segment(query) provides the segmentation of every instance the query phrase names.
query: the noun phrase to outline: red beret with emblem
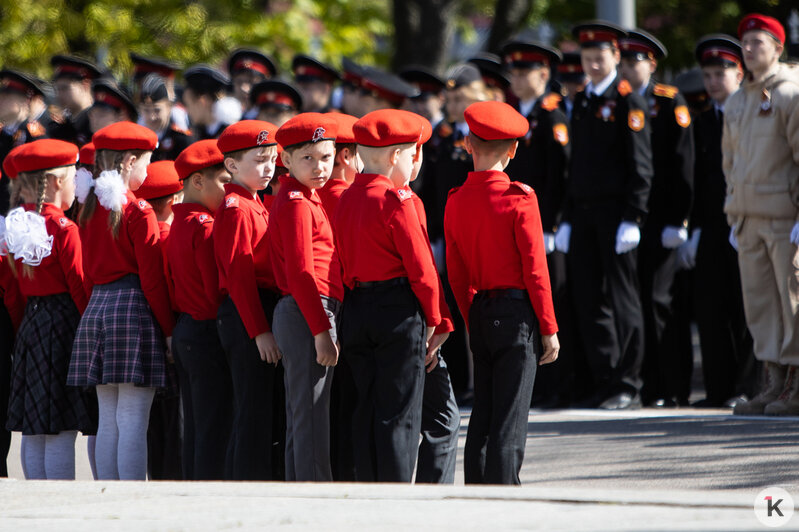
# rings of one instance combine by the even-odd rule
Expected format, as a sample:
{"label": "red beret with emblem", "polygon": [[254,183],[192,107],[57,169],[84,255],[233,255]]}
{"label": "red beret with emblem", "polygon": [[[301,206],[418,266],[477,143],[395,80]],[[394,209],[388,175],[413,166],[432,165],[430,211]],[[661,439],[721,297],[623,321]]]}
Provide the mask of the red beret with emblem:
{"label": "red beret with emblem", "polygon": [[260,147],[272,146],[277,143],[275,135],[278,128],[273,124],[269,122],[257,120],[242,120],[227,127],[222,133],[217,140],[217,145],[220,151],[225,154],[248,149]]}
{"label": "red beret with emblem", "polygon": [[417,114],[408,111],[392,109],[381,109],[367,114],[355,123],[353,127],[356,141],[359,145],[374,147],[382,147],[409,143],[420,144],[424,131],[423,121],[427,120]]}
{"label": "red beret with emblem", "polygon": [[89,142],[80,148],[79,155],[79,162],[84,165],[89,165],[93,166],[95,163],[95,147],[93,143]]}
{"label": "red beret with emblem", "polygon": [[16,179],[17,175],[17,171],[14,165],[14,159],[16,155],[26,144],[22,144],[13,148],[9,151],[2,163],[2,168],[3,174],[7,176],[10,179]]}
{"label": "red beret with emblem", "polygon": [[194,173],[213,166],[224,163],[224,156],[218,145],[217,140],[213,139],[208,139],[195,142],[187,147],[179,154],[174,163],[175,168],[179,179],[184,180]]}
{"label": "red beret with emblem", "polygon": [[356,142],[353,127],[358,120],[358,118],[344,113],[327,113],[326,116],[329,116],[338,122],[338,128],[336,138],[336,144],[352,144]]}
{"label": "red beret with emblem", "polygon": [[473,103],[466,109],[464,116],[471,133],[484,140],[502,140],[515,139],[525,136],[529,129],[529,124],[526,118],[519,113],[511,106],[503,102],[491,101]]}
{"label": "red beret with emblem", "polygon": [[94,133],[92,140],[96,150],[104,150],[121,151],[136,150],[151,151],[155,150],[158,144],[158,139],[157,134],[145,127],[128,121],[122,121],[107,126]]}
{"label": "red beret with emblem", "polygon": [[781,23],[775,18],[760,14],[749,14],[744,17],[739,24],[738,29],[738,35],[741,39],[745,33],[752,30],[760,30],[768,33],[783,45],[785,42],[785,30]]}
{"label": "red beret with emblem", "polygon": [[78,147],[71,143],[54,139],[43,139],[22,145],[14,155],[12,166],[17,173],[30,172],[73,165],[78,161],[79,152]]}
{"label": "red beret with emblem", "polygon": [[182,185],[181,180],[176,170],[175,162],[166,160],[163,160],[152,163],[147,166],[147,176],[140,188],[133,192],[138,199],[150,200],[167,196],[178,192],[182,190]]}
{"label": "red beret with emblem", "polygon": [[280,127],[277,132],[276,137],[278,143],[285,148],[291,147],[295,145],[310,142],[315,143],[321,141],[328,140],[337,141],[338,127],[338,121],[328,114],[316,113],[302,113],[289,120]]}

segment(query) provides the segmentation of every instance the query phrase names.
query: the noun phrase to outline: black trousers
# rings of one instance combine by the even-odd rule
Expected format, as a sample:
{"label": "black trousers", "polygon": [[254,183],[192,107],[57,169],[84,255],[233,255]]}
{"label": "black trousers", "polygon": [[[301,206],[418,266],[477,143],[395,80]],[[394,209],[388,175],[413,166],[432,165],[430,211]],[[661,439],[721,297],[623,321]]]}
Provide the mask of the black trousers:
{"label": "black trousers", "polygon": [[342,314],[340,337],[343,354],[350,366],[358,393],[358,403],[353,419],[353,438],[357,481],[373,482],[412,482],[420,433],[424,381],[425,325],[419,304],[409,284],[370,288],[356,288],[345,295]]}
{"label": "black trousers", "polygon": [[610,202],[575,206],[572,219],[572,229],[568,262],[577,326],[587,361],[592,372],[598,401],[622,392],[638,394],[641,387],[640,373],[644,342],[644,330],[637,274],[637,250],[619,255],[615,252],[616,234],[621,220],[620,207]]}
{"label": "black trousers", "polygon": [[7,458],[10,449],[11,437],[11,432],[6,429],[7,416],[11,379],[11,357],[14,341],[14,329],[6,308],[0,302],[0,477],[8,477]]}
{"label": "black trousers", "polygon": [[509,296],[485,297],[478,293],[470,309],[470,344],[474,359],[474,403],[467,433],[464,458],[465,483],[470,484],[520,484],[519,474],[523,462],[527,432],[529,407],[535,378],[540,342],[538,323],[531,304],[522,290],[523,297],[514,298]]}
{"label": "black trousers", "polygon": [[672,289],[677,271],[677,251],[662,247],[661,236],[663,225],[659,224],[646,225],[642,233],[642,240],[638,250],[638,270],[644,321],[645,343],[642,373],[643,380],[642,399],[645,404],[660,398],[676,398],[679,392],[680,376],[680,360],[670,348],[665,333],[672,316]]}
{"label": "black trousers", "polygon": [[[172,385],[166,390],[159,390],[156,394],[152,403],[147,436],[148,442],[148,472],[150,480],[184,480],[184,475],[182,450],[180,398],[178,391]],[[175,367],[167,369],[173,373],[169,380],[175,381],[177,377],[173,372],[177,371]]]}
{"label": "black trousers", "polygon": [[351,369],[348,360],[342,353],[334,370],[331,391],[331,403],[330,407],[331,423],[330,445],[331,449],[331,467],[334,481],[352,482],[356,480],[355,465],[353,447],[353,416],[357,406],[358,396]]}
{"label": "black trousers", "polygon": [[[283,379],[275,366],[261,360],[255,341],[250,338],[231,298],[227,296],[219,307],[217,325],[220,340],[226,355],[231,374],[235,413],[228,455],[228,479],[233,480],[272,480],[283,477],[275,461],[275,431],[276,415],[285,410],[285,403],[277,404],[276,384]],[[266,290],[259,291],[267,319],[271,323],[279,294]]]}
{"label": "black trousers", "polygon": [[184,443],[183,447],[184,475],[187,480],[224,480],[227,450],[229,445],[234,411],[231,374],[225,354],[221,344],[215,320],[196,321],[189,314],[181,314],[173,331],[172,348],[178,370],[184,417]]}
{"label": "black trousers", "polygon": [[460,415],[445,361],[439,352],[437,366],[424,376],[424,384],[421,429],[422,440],[419,447],[416,477],[416,483],[453,484],[457,459],[457,447],[460,425]]}

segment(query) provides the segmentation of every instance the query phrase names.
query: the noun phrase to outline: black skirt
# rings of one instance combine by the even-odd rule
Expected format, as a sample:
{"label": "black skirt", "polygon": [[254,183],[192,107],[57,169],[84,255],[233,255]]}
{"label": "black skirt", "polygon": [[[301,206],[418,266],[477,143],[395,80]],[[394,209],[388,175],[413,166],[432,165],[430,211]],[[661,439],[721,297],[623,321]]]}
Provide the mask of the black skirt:
{"label": "black skirt", "polygon": [[26,435],[56,434],[62,431],[78,430],[88,434],[96,434],[97,418],[97,402],[94,389],[66,386],[74,338],[81,317],[69,294],[58,294],[49,296],[29,297],[22,322],[19,329],[14,347],[11,389],[9,400],[7,428],[12,431],[19,431]]}

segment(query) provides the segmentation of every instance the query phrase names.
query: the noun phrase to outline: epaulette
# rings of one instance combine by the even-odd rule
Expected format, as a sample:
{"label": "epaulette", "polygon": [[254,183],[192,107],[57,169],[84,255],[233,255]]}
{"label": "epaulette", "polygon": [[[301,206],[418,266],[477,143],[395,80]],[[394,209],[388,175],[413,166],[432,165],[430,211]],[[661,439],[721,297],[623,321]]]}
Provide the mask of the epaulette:
{"label": "epaulette", "polygon": [[238,197],[234,195],[230,195],[232,196],[228,196],[225,200],[225,208],[237,208],[239,205]]}
{"label": "epaulette", "polygon": [[143,199],[139,199],[136,203],[137,207],[143,212],[147,212],[148,210],[152,210],[152,209],[151,205],[147,201]]}
{"label": "epaulette", "polygon": [[446,138],[452,135],[453,133],[452,127],[445,121],[442,121],[440,125],[437,129],[438,136],[442,138]]}
{"label": "epaulette", "polygon": [[541,108],[547,111],[552,111],[558,108],[560,103],[562,99],[560,95],[555,93],[549,93],[542,101]]}
{"label": "epaulette", "polygon": [[533,188],[526,184],[518,181],[512,181],[511,184],[512,185],[520,189],[525,195],[529,195],[533,193]]}
{"label": "epaulette", "polygon": [[403,188],[396,189],[390,189],[394,194],[400,201],[400,202],[404,202],[412,198],[413,194],[411,190]]}
{"label": "epaulette", "polygon": [[197,215],[197,219],[200,224],[212,223],[214,218],[210,215],[206,213],[201,213]]}
{"label": "epaulette", "polygon": [[679,91],[677,87],[669,85],[659,83],[655,85],[653,91],[654,96],[663,97],[671,99],[675,98]]}
{"label": "epaulette", "polygon": [[174,124],[172,124],[170,128],[171,130],[187,136],[192,136],[192,132],[190,130],[181,128],[178,126]]}
{"label": "epaulette", "polygon": [[302,192],[298,190],[293,190],[295,191],[289,191],[289,192],[288,196],[289,200],[300,200],[304,197]]}
{"label": "epaulette", "polygon": [[27,129],[29,133],[32,137],[39,137],[43,136],[46,132],[45,128],[43,127],[41,123],[36,120],[30,121],[27,125]]}
{"label": "epaulette", "polygon": [[622,80],[618,85],[618,91],[621,96],[625,97],[631,93],[632,92],[632,88],[628,81],[626,80]]}

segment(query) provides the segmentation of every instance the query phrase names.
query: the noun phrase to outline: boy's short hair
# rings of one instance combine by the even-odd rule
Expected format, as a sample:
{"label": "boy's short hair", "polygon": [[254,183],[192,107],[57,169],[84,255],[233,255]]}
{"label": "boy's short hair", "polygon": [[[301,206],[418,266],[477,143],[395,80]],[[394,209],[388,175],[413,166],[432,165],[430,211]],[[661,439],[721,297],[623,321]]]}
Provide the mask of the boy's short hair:
{"label": "boy's short hair", "polygon": [[519,140],[514,138],[512,139],[488,140],[483,139],[472,132],[470,132],[470,142],[473,149],[474,150],[481,153],[501,153],[506,151]]}
{"label": "boy's short hair", "polygon": [[147,201],[153,208],[156,214],[161,214],[164,209],[168,206],[169,200],[173,198],[177,193],[174,193],[159,197],[147,200]]}

